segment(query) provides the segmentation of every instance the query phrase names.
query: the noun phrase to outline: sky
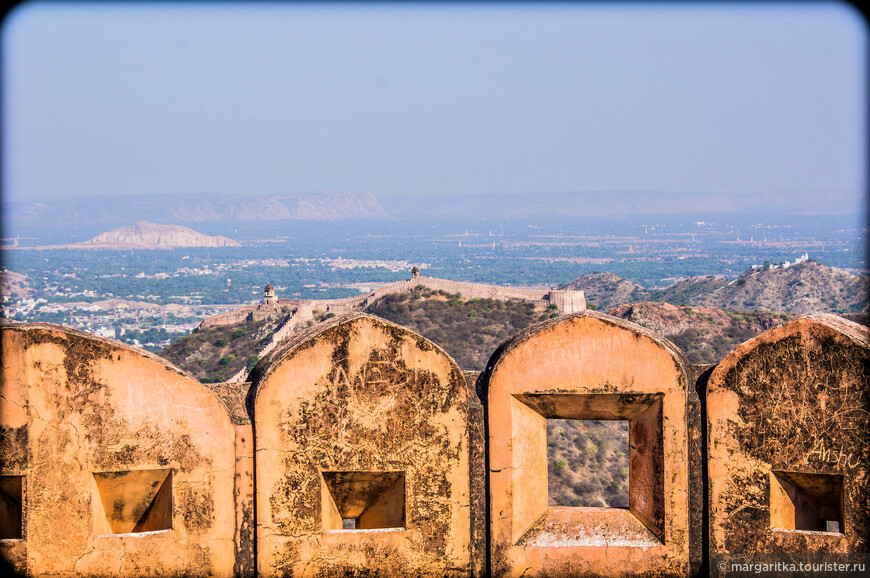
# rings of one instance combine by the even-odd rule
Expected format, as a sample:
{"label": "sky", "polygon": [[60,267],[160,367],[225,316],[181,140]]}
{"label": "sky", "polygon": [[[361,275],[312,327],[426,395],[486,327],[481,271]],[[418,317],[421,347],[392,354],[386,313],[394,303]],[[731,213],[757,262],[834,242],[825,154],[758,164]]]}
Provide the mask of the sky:
{"label": "sky", "polygon": [[862,199],[867,187],[867,24],[847,4],[609,3],[525,4],[349,3],[36,3],[20,4],[2,23],[2,192],[5,201],[42,200],[74,196],[172,193],[255,194],[269,195],[331,191],[369,192],[375,196],[640,190],[745,194],[767,191],[844,191]]}

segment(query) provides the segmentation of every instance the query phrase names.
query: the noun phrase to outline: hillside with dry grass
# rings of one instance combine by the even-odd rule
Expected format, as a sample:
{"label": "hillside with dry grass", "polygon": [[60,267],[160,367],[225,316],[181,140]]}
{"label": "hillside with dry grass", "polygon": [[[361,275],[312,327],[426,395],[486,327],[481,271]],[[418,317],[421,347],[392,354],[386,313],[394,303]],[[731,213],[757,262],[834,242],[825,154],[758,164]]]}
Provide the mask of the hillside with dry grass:
{"label": "hillside with dry grass", "polygon": [[202,382],[222,382],[227,380],[243,368],[250,370],[258,359],[257,354],[268,342],[284,315],[276,314],[275,316],[260,320],[201,329],[179,339],[158,353]]}
{"label": "hillside with dry grass", "polygon": [[545,309],[526,302],[510,301],[506,302],[490,299],[464,299],[458,294],[450,294],[420,286],[408,293],[387,295],[371,304],[365,311],[411,329],[437,344],[455,359],[460,368],[467,370],[482,370],[490,356],[500,344],[525,327],[558,315],[555,308]]}

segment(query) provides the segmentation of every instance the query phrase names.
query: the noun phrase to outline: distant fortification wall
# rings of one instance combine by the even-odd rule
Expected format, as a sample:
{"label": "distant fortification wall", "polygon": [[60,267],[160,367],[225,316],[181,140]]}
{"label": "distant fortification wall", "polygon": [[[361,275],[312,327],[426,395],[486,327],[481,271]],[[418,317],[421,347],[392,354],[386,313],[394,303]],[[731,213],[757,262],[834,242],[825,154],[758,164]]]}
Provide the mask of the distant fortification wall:
{"label": "distant fortification wall", "polygon": [[[460,294],[465,299],[492,299],[504,301],[523,301],[546,307],[555,305],[560,312],[567,314],[579,312],[586,309],[585,295],[583,291],[573,290],[556,290],[503,287],[478,283],[452,281],[438,278],[416,276],[409,279],[388,284],[361,295],[336,299],[278,299],[276,303],[243,306],[235,311],[214,315],[203,320],[199,327],[201,328],[240,323],[246,320],[258,320],[267,317],[277,308],[304,308],[309,311],[320,310],[338,315],[361,310],[385,295],[409,292],[421,285],[433,290]],[[299,317],[297,321],[306,321]]]}

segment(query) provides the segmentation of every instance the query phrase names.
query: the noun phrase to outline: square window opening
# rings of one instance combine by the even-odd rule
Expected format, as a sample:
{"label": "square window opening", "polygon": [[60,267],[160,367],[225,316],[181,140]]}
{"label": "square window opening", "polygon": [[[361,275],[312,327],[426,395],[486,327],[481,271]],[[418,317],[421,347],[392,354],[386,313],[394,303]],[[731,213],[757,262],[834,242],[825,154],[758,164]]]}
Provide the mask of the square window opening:
{"label": "square window opening", "polygon": [[[627,422],[628,451],[622,450],[628,457],[627,489],[628,499],[627,507],[632,519],[638,522],[653,534],[649,537],[660,542],[664,539],[665,511],[664,478],[663,395],[659,393],[610,393],[590,394],[530,392],[512,395],[517,402],[513,435],[525,452],[531,452],[541,456],[524,458],[530,466],[516,469],[515,483],[526,487],[525,501],[533,500],[535,507],[520,506],[521,510],[530,513],[529,519],[520,520],[514,529],[516,540],[526,533],[539,504],[551,508],[561,509],[554,503],[558,487],[542,492],[533,489],[536,484],[544,484],[551,473],[555,477],[559,475],[555,470],[567,470],[570,462],[562,457],[565,465],[563,469],[559,458],[551,459],[548,431],[551,421],[563,424],[565,420],[591,422],[595,420],[613,423]],[[601,449],[586,443],[583,449],[590,454]],[[598,503],[597,507],[610,508],[615,506]],[[558,436],[559,425],[553,425],[553,430]],[[600,479],[605,474],[599,470],[596,475]],[[625,508],[621,500],[616,507],[620,509]],[[616,491],[616,486],[610,479],[611,487]],[[626,427],[617,424],[608,427]]]}
{"label": "square window opening", "polygon": [[621,508],[629,508],[629,438],[630,422],[626,420],[599,420],[547,419],[548,502],[548,506]]}
{"label": "square window opening", "polygon": [[143,470],[93,473],[108,527],[108,533],[116,534],[140,533],[172,529],[172,471],[167,469]]}
{"label": "square window opening", "polygon": [[843,475],[819,474],[779,471],[772,471],[770,482],[770,504],[771,528],[778,529],[839,533],[844,533],[843,506]]}
{"label": "square window opening", "polygon": [[15,476],[5,475],[0,477],[0,539],[23,539],[23,476]]}
{"label": "square window opening", "polygon": [[322,524],[325,531],[401,528],[405,527],[405,473],[400,471],[324,471],[322,475],[321,485],[322,513]]}

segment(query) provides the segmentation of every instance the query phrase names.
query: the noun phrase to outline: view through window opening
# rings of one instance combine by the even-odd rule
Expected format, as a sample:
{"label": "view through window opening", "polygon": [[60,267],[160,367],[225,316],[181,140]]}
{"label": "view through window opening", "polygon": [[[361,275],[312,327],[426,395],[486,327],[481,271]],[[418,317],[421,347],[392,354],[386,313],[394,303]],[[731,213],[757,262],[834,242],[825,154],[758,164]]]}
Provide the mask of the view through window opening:
{"label": "view through window opening", "polygon": [[630,422],[626,420],[603,420],[547,419],[548,502],[549,506],[629,508],[629,436]]}

